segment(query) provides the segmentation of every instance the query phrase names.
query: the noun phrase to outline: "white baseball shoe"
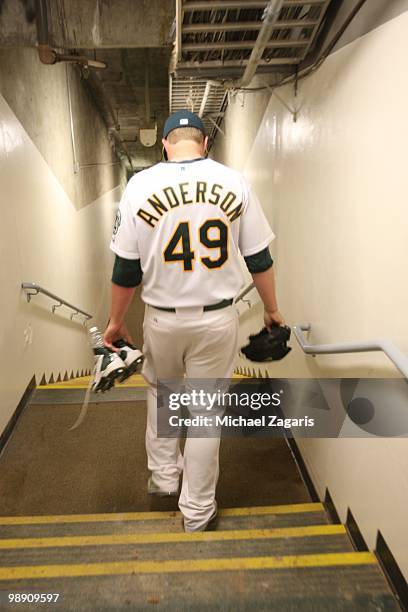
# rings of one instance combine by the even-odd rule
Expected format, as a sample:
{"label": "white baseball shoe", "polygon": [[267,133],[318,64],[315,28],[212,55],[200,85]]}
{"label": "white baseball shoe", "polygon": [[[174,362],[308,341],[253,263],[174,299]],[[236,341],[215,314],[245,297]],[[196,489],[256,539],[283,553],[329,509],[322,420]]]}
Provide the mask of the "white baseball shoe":
{"label": "white baseball shoe", "polygon": [[143,360],[143,355],[141,351],[137,348],[131,344],[127,342],[122,338],[115,342],[114,341],[114,346],[119,349],[118,355],[125,364],[125,370],[119,378],[119,382],[122,382],[138,371],[140,371]]}
{"label": "white baseball shoe", "polygon": [[205,531],[213,531],[217,529],[218,521],[218,511],[217,507],[216,507],[213,514],[212,515],[206,524],[197,529],[193,529],[189,528],[186,526],[184,518],[182,520],[182,524],[185,532],[187,533],[191,533]]}
{"label": "white baseball shoe", "polygon": [[159,497],[177,497],[179,493],[178,492],[178,487],[176,490],[168,491],[163,490],[158,487],[154,483],[151,476],[150,476],[148,480],[147,488],[148,492],[148,494],[153,495],[155,495]]}
{"label": "white baseball shoe", "polygon": [[95,357],[95,364],[93,374],[93,379],[91,389],[94,392],[105,392],[114,386],[116,380],[123,376],[127,366],[125,364],[117,353],[111,351],[105,347],[101,348],[98,348],[93,349]]}

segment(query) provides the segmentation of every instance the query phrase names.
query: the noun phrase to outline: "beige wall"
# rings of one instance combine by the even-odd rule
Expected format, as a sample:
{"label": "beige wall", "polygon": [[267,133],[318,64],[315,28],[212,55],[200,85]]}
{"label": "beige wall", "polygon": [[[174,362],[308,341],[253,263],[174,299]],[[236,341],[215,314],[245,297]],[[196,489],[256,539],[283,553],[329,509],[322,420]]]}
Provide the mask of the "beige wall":
{"label": "beige wall", "polygon": [[123,179],[122,167],[110,164],[114,158],[103,123],[83,90],[78,76],[70,66],[74,98],[74,119],[78,149],[83,161],[108,161],[110,165],[83,169],[74,175],[72,146],[70,137],[65,65],[49,67],[39,65],[35,50],[19,50],[16,57],[9,51],[10,62],[15,70],[13,86],[4,54],[0,53],[1,87],[5,94],[0,96],[0,186],[1,192],[0,255],[0,352],[1,356],[0,381],[0,432],[4,429],[33,374],[40,380],[45,372],[46,378],[75,374],[91,367],[92,361],[83,325],[70,321],[68,313],[61,308],[53,316],[50,301],[40,296],[27,303],[19,285],[24,281],[37,282],[57,295],[93,314],[98,325],[104,325],[109,305],[109,283],[112,261],[108,247],[116,206],[121,194]]}
{"label": "beige wall", "polygon": [[[408,117],[405,111],[408,83],[405,61],[408,51],[408,12],[404,13],[342,48],[332,55],[314,75],[300,82],[297,99],[290,85],[279,89],[279,94],[289,105],[300,110],[297,123],[276,96],[272,96],[251,144],[246,136],[256,125],[249,108],[256,106],[256,94],[246,94],[245,102],[230,105],[223,126],[228,138],[219,137],[213,155],[221,161],[243,169],[258,193],[277,236],[271,248],[276,264],[280,308],[290,324],[311,322],[311,342],[326,343],[388,338],[408,354],[408,286],[406,281],[408,256],[408,175],[406,169],[408,133]],[[404,439],[313,439],[298,442],[320,496],[328,485],[343,521],[350,507],[370,547],[374,547],[376,531],[380,529],[404,572],[408,577],[408,531],[406,520],[408,501],[408,441]],[[384,356],[376,354],[306,357],[292,341],[293,351],[287,359],[266,368],[270,376],[307,377],[365,376],[370,377],[397,376],[396,370]],[[241,339],[261,326],[261,309],[259,304],[242,316]],[[253,370],[253,365],[239,357],[237,367]]]}
{"label": "beige wall", "polygon": [[[41,64],[35,48],[16,48],[14,49],[0,49],[0,92],[13,111],[59,181],[75,207],[79,209],[95,200],[109,190],[117,186],[121,176],[121,167],[109,143],[105,126],[90,97],[86,82],[81,76],[77,66],[62,64],[51,66]],[[79,170],[74,172],[73,146],[71,135],[68,89],[70,93],[76,158]]]}

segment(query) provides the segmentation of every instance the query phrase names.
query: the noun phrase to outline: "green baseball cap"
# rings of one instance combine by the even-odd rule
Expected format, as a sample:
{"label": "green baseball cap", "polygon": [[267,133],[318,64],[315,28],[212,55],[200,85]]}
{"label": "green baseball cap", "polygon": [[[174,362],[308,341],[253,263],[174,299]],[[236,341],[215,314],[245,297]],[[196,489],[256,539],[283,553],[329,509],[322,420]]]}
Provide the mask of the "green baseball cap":
{"label": "green baseball cap", "polygon": [[186,109],[184,109],[176,112],[169,116],[165,123],[163,131],[163,138],[166,139],[170,132],[178,128],[189,127],[193,127],[199,129],[205,136],[205,130],[204,125],[200,117],[196,114]]}

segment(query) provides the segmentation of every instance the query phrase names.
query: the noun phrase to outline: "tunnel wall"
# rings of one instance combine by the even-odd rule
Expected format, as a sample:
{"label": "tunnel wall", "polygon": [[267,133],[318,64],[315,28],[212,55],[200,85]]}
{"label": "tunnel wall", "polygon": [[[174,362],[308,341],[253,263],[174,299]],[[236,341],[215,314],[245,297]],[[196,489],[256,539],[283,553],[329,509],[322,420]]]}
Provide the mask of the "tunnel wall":
{"label": "tunnel wall", "polygon": [[[292,84],[279,88],[278,94],[287,105],[298,110],[297,122],[278,98],[273,94],[259,124],[257,120],[258,101],[263,109],[265,92],[240,94],[231,100],[222,126],[227,137],[218,136],[212,155],[218,160],[243,170],[258,194],[277,237],[271,247],[277,274],[278,300],[282,312],[289,324],[312,323],[310,342],[331,343],[388,338],[408,354],[408,286],[406,281],[408,254],[408,175],[406,171],[408,123],[405,107],[408,91],[406,60],[408,49],[408,11],[397,16],[338,49],[312,76],[300,81],[297,98]],[[377,529],[381,531],[404,573],[408,578],[408,530],[406,520],[408,501],[408,439],[298,439],[298,445],[321,499],[328,487],[343,522],[350,508],[369,546],[374,548]],[[273,377],[393,377],[399,374],[384,355],[374,353],[307,357],[292,339],[293,351],[286,360],[260,368],[239,357],[236,364],[238,370]],[[259,303],[241,317],[241,343],[262,324],[262,309]]]}
{"label": "tunnel wall", "polygon": [[[50,300],[41,296],[34,297],[29,304],[21,290],[21,282],[35,282],[71,303],[94,315],[94,322],[100,326],[106,322],[109,305],[109,289],[112,260],[108,247],[116,208],[125,179],[123,170],[110,145],[106,128],[94,105],[76,68],[62,64],[47,67],[39,63],[35,49],[0,50],[0,174],[1,196],[0,249],[1,256],[0,279],[0,352],[2,356],[0,375],[0,433],[5,428],[31,378],[35,375],[37,383],[44,377],[48,381],[80,374],[91,368],[92,360],[83,325],[76,320],[71,321],[68,310],[60,307],[53,316]],[[74,135],[79,164],[86,167],[74,169],[67,87],[67,76],[71,92]]]}

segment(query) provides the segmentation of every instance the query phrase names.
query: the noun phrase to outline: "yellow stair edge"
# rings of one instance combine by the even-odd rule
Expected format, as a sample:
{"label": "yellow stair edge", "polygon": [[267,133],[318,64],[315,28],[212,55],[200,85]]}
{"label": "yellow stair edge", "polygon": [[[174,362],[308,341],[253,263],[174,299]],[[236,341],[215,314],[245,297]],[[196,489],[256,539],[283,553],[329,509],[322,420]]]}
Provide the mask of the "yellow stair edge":
{"label": "yellow stair edge", "polygon": [[211,572],[241,570],[270,570],[302,568],[348,566],[377,564],[377,560],[373,552],[351,552],[347,553],[326,553],[322,554],[256,557],[169,560],[161,561],[134,561],[76,564],[38,565],[4,567],[0,569],[0,581],[39,579],[100,576],[107,575],[151,574],[176,573]]}
{"label": "yellow stair edge", "polygon": [[288,538],[294,538],[343,535],[347,533],[345,527],[339,524],[331,525],[326,525],[256,529],[246,529],[222,531],[211,531],[188,533],[146,533],[95,535],[68,536],[0,539],[0,549],[13,549],[77,547],[113,545],[177,543],[225,541],[234,541]]}
{"label": "yellow stair edge", "polygon": [[[82,389],[86,390],[89,386],[91,380],[91,376],[83,376],[65,381],[36,386],[38,390],[65,389],[69,390],[78,389]],[[147,384],[144,379],[140,374],[134,374],[125,381],[117,385],[116,388],[132,388],[147,387]]]}
{"label": "yellow stair edge", "polygon": [[[37,389],[45,390],[58,389],[87,389],[91,380],[91,376],[85,376],[59,382],[42,385],[38,385]],[[122,383],[118,383],[115,388],[129,388],[148,387],[146,382],[141,374],[134,374]],[[246,378],[246,376],[233,374],[232,379],[239,379]]]}
{"label": "yellow stair edge", "polygon": [[[177,511],[150,512],[145,512],[110,513],[90,514],[48,515],[26,516],[0,516],[0,525],[56,524],[61,523],[107,522],[116,522],[146,520],[157,520],[181,518],[181,513]],[[256,516],[272,514],[290,514],[325,511],[322,503],[304,503],[302,504],[296,504],[269,506],[247,507],[232,508],[220,509],[218,513],[219,517],[234,516]]]}

